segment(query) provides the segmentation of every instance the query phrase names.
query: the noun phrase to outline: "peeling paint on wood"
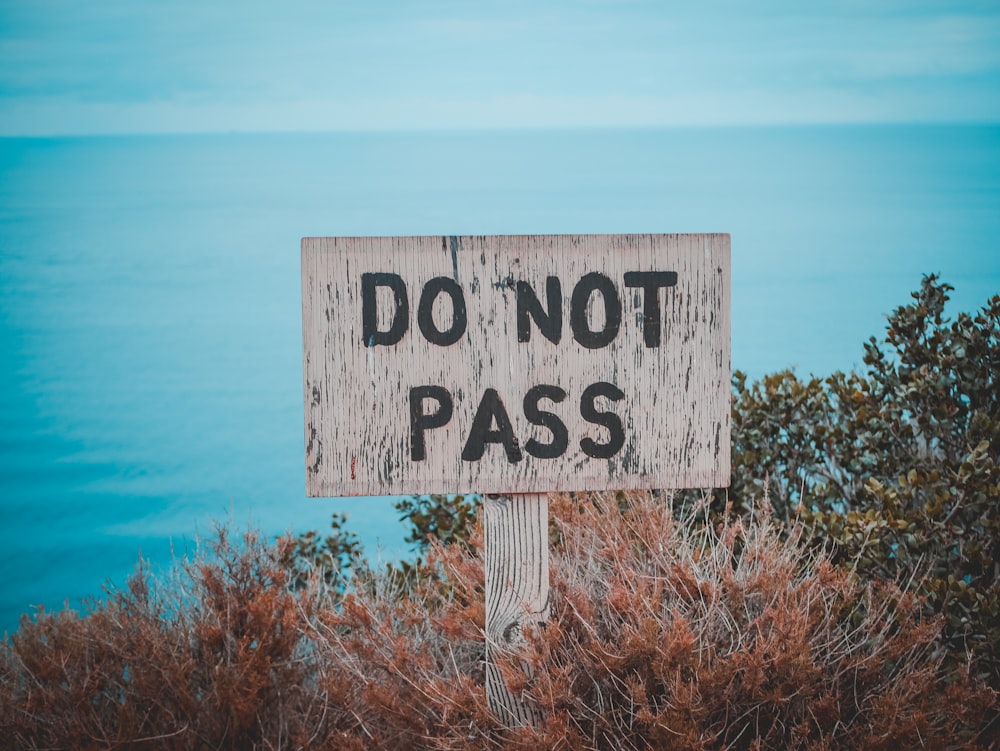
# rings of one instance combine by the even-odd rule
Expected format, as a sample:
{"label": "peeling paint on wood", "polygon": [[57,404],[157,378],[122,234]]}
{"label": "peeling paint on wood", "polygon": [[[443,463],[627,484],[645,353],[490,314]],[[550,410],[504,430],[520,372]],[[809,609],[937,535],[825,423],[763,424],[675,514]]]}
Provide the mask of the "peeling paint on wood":
{"label": "peeling paint on wood", "polygon": [[305,421],[307,492],[313,496],[370,495],[440,492],[535,493],[544,491],[726,486],[730,475],[730,240],[727,234],[649,235],[304,238],[302,244]]}

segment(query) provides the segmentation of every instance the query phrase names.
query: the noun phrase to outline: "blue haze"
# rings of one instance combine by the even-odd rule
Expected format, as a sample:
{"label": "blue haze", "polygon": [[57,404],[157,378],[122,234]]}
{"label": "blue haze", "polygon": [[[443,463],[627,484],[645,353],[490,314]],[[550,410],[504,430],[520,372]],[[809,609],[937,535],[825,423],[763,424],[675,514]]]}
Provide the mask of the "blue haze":
{"label": "blue haze", "polygon": [[219,520],[258,527],[269,535],[326,527],[331,511],[345,511],[373,554],[404,555],[403,533],[388,499],[307,499],[304,494],[299,239],[311,235],[657,232],[730,232],[733,252],[733,365],[755,376],[787,367],[818,374],[860,366],[863,340],[882,331],[885,313],[908,300],[924,273],[939,272],[956,288],[952,310],[975,310],[1000,289],[1000,126],[818,126],[814,127],[290,135],[239,135],[0,139],[0,630],[15,628],[19,614],[40,603],[50,608],[98,593],[105,578],[120,584],[140,551],[162,568]]}

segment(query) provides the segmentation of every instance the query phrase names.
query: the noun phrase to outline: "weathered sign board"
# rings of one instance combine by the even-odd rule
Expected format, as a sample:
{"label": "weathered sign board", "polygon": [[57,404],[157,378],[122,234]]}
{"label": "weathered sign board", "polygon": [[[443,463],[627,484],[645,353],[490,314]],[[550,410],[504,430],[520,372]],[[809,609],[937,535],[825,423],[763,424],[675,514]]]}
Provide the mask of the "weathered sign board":
{"label": "weathered sign board", "polygon": [[621,235],[358,237],[305,238],[302,242],[305,432],[308,494],[312,496],[411,494],[438,492],[525,493],[565,490],[713,487],[728,485],[730,470],[730,239],[728,234],[633,234]]}

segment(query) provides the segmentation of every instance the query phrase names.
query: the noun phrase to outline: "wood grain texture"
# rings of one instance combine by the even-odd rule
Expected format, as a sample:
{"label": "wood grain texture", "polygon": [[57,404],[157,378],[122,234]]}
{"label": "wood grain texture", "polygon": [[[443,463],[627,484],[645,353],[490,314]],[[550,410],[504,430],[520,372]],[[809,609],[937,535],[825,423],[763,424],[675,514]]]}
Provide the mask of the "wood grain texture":
{"label": "wood grain texture", "polygon": [[[724,234],[640,235],[306,238],[302,242],[305,427],[307,492],[313,496],[443,492],[516,493],[623,488],[714,487],[728,485],[730,470],[730,237]],[[405,282],[409,308],[406,332],[396,344],[364,346],[362,275],[393,273]],[[611,280],[623,310],[619,332],[606,346],[587,347],[575,336],[571,321],[576,285],[592,272]],[[417,323],[421,291],[433,279],[457,282],[467,309],[468,328],[448,346],[428,342]],[[561,281],[562,338],[554,344],[531,322],[529,341],[519,341],[517,326],[517,283],[529,284],[545,306],[547,278],[552,275]],[[487,443],[481,459],[462,459],[477,412],[487,391],[492,389],[507,411],[520,455],[515,461],[500,443]],[[443,387],[454,401],[447,424],[423,430],[425,457],[414,461],[410,390],[426,386]],[[543,384],[558,387],[567,395],[559,403],[541,398],[535,405],[555,415],[566,428],[568,445],[560,456],[539,459],[523,449],[530,443],[551,444],[554,432],[526,417],[523,402],[531,388]],[[582,416],[585,389],[597,382],[611,383],[624,394],[617,403],[600,396],[591,401],[596,410],[615,413],[621,422],[625,442],[609,459],[589,456],[581,442],[610,443],[610,429]],[[657,290],[660,346],[648,346],[645,290],[624,284],[627,272],[676,272],[676,285]],[[600,293],[585,297],[586,329],[600,332],[607,316]],[[447,332],[454,320],[449,296],[441,294],[429,308],[434,328]],[[389,288],[377,289],[377,328],[389,329],[396,306]],[[432,414],[439,402],[420,398],[417,408]]]}
{"label": "wood grain texture", "polygon": [[523,643],[523,629],[525,624],[540,624],[548,619],[549,581],[548,540],[548,497],[544,494],[524,494],[515,496],[493,495],[484,497],[486,635],[487,656],[486,671],[486,690],[489,706],[508,726],[537,724],[542,714],[530,700],[511,691],[505,682],[495,661],[497,656],[515,649]]}

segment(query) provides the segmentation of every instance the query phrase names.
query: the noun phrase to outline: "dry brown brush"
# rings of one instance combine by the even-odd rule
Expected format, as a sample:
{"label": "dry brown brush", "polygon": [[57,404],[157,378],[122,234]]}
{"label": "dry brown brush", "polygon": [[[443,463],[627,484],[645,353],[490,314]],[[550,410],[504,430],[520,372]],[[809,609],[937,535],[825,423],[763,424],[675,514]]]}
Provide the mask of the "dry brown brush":
{"label": "dry brown brush", "polygon": [[925,619],[914,596],[892,582],[865,588],[856,577],[774,529],[768,514],[708,523],[698,510],[677,514],[668,499],[642,494],[556,496],[552,498],[551,619],[529,637],[525,652],[501,664],[512,688],[538,703],[546,718],[537,728],[504,729],[486,705],[484,686],[482,533],[477,526],[468,545],[433,545],[420,570],[374,574],[362,570],[345,595],[319,570],[290,587],[286,542],[271,547],[252,537],[234,546],[223,535],[212,553],[190,562],[179,579],[159,585],[141,570],[129,586],[80,615],[70,612],[28,618],[4,645],[0,662],[0,737],[13,748],[108,748],[533,749],[989,748],[998,696],[961,672],[944,673],[934,644],[939,622]]}
{"label": "dry brown brush", "polygon": [[778,532],[766,509],[748,517],[702,525],[694,509],[678,519],[669,503],[639,494],[623,497],[557,498],[552,513],[561,539],[553,554],[553,614],[550,625],[532,639],[530,662],[537,676],[527,684],[554,727],[564,728],[566,748],[638,749],[807,748],[865,748],[972,747],[996,705],[996,695],[956,676],[943,684],[934,647],[939,621],[922,619],[916,598],[891,582],[865,588],[854,575]]}
{"label": "dry brown brush", "polygon": [[11,748],[91,749],[124,748],[201,749],[287,748],[308,746],[329,723],[309,681],[316,668],[303,628],[313,617],[316,596],[290,594],[285,570],[278,563],[285,542],[269,546],[253,533],[233,545],[223,529],[214,543],[167,581],[158,582],[141,566],[124,590],[114,591],[102,602],[92,603],[84,616],[70,610],[23,617],[20,627],[4,645],[0,669],[0,739]]}

